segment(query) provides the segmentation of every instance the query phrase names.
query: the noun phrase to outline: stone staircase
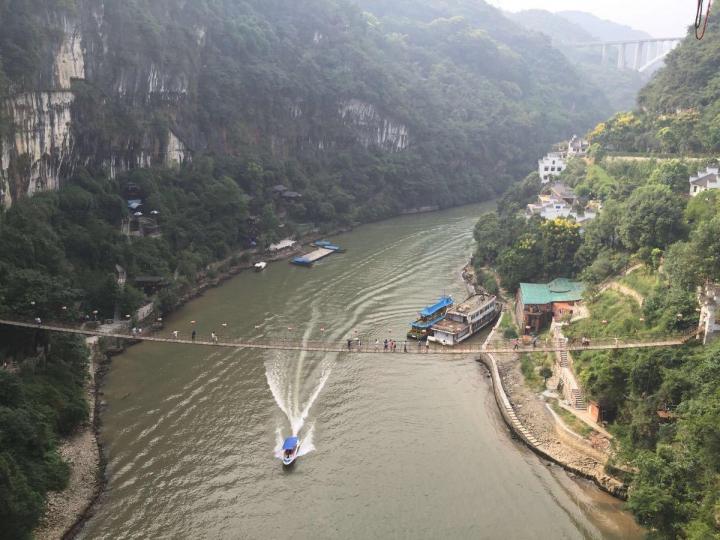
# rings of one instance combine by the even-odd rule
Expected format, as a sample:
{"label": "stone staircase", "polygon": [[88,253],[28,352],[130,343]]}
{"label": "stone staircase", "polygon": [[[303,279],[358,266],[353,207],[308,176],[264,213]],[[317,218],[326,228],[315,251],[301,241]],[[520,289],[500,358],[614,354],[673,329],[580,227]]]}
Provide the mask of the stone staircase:
{"label": "stone staircase", "polygon": [[560,366],[566,368],[571,367],[569,366],[568,351],[564,349],[560,351]]}
{"label": "stone staircase", "polygon": [[580,410],[587,410],[587,406],[582,390],[578,388],[571,389],[571,404],[575,409]]}
{"label": "stone staircase", "polygon": [[587,410],[587,404],[582,390],[578,385],[570,361],[568,350],[563,347],[559,352],[559,364],[565,379],[564,383],[570,385],[565,392],[566,397],[574,409],[578,410]]}

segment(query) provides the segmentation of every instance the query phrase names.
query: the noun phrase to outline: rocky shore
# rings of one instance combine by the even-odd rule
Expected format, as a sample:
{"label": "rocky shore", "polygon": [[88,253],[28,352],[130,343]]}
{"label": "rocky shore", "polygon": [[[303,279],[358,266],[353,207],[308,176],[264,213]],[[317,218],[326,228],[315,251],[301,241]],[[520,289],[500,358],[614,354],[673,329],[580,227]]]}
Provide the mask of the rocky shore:
{"label": "rocky shore", "polygon": [[[609,445],[607,440],[599,436],[586,439],[571,431],[548,407],[543,395],[533,392],[525,383],[524,377],[521,371],[519,357],[515,354],[484,354],[481,359],[491,373],[496,398],[501,414],[512,431],[536,453],[545,458],[560,465],[568,471],[591,480],[603,490],[621,499],[626,499],[627,488],[624,483],[608,474],[604,469],[608,458]],[[497,331],[497,325],[487,338],[489,342]]]}
{"label": "rocky shore", "polygon": [[70,465],[70,476],[67,488],[60,492],[52,492],[48,494],[45,515],[40,525],[34,532],[34,537],[38,540],[54,540],[65,537],[83,518],[102,488],[101,473],[101,458],[96,429],[96,411],[98,368],[104,355],[100,350],[97,336],[86,340],[90,352],[88,368],[87,398],[90,405],[90,413],[88,421],[71,436],[61,443],[59,450],[62,459]]}
{"label": "rocky shore", "polygon": [[[561,466],[570,472],[591,480],[603,490],[621,499],[626,499],[627,488],[624,483],[605,472],[605,464],[609,457],[610,445],[608,440],[600,434],[594,433],[587,439],[571,431],[558,416],[551,411],[543,394],[536,393],[526,385],[518,354],[486,354],[480,359],[489,370],[493,381],[495,397],[503,417],[511,430],[537,454]],[[462,276],[467,285],[477,291],[479,287],[476,281],[474,270],[470,264],[463,269]],[[490,342],[498,331],[499,321],[488,336],[486,342]],[[507,308],[503,316],[511,316]]]}
{"label": "rocky shore", "polygon": [[609,456],[606,452],[608,446],[607,441],[599,437],[588,440],[570,431],[550,411],[543,396],[534,392],[526,386],[520,367],[520,362],[516,354],[495,354],[495,358],[503,387],[518,420],[532,436],[533,450],[563,467],[569,471],[594,481],[600,488],[620,498],[626,498],[626,486],[619,480],[609,475],[605,470],[605,464]]}
{"label": "rocky shore", "polygon": [[[102,378],[107,361],[107,355],[101,351],[98,336],[86,340],[90,352],[87,394],[90,411],[88,422],[60,444],[59,452],[63,460],[70,465],[70,476],[67,488],[60,492],[52,492],[48,494],[45,514],[40,525],[32,534],[36,540],[51,540],[73,538],[90,515],[95,502],[102,493],[105,484],[102,451],[98,437],[99,418],[98,414],[100,402],[98,397],[101,393]],[[300,240],[294,247],[273,254],[254,253],[246,260],[241,261],[238,254],[210,265],[205,273],[199,275],[194,286],[181,296],[174,309],[203,294],[205,290],[215,287],[243,271],[252,269],[254,263],[262,260],[270,262],[288,259],[301,251],[303,243],[310,241],[311,236]],[[338,234],[351,229],[339,229],[331,234]]]}

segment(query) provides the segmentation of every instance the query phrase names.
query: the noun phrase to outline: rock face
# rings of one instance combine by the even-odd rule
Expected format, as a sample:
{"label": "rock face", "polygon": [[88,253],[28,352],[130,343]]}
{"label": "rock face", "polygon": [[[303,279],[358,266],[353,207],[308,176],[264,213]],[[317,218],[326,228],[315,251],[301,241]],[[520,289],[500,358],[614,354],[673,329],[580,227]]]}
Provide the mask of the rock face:
{"label": "rock face", "polygon": [[10,97],[3,105],[5,114],[10,118],[12,126],[10,135],[0,139],[0,204],[9,207],[14,199],[48,189],[57,189],[61,179],[72,167],[73,156],[72,117],[71,112],[74,96],[71,90],[71,80],[83,79],[85,75],[81,32],[77,21],[64,17],[58,22],[62,37],[53,55],[51,70],[52,76],[51,88],[47,91],[25,92]]}
{"label": "rock face", "polygon": [[400,151],[406,149],[409,143],[409,133],[407,127],[401,123],[392,120],[379,114],[374,105],[353,99],[342,103],[339,109],[339,114],[346,124],[356,128],[358,140],[363,146],[368,147],[374,145],[389,151]]}
{"label": "rock face", "polygon": [[[13,122],[14,136],[2,141],[2,152],[0,156],[0,181],[3,185],[4,197],[4,205],[9,206],[13,200],[25,194],[30,194],[49,189],[57,189],[61,177],[71,165],[73,146],[71,130],[71,108],[74,98],[73,92],[65,91],[24,93],[10,99],[6,105]],[[9,182],[14,178],[16,182]]]}
{"label": "rock face", "polygon": [[[204,57],[213,31],[199,21],[190,26],[181,51],[163,52],[179,55],[170,62],[159,61],[152,50],[145,56],[125,51],[125,36],[118,24],[118,8],[99,0],[77,0],[78,9],[71,14],[49,15],[48,35],[58,36],[45,55],[44,76],[34,88],[12,94],[2,105],[10,126],[10,133],[0,138],[0,204],[7,207],[20,198],[42,191],[56,189],[81,165],[92,170],[103,170],[111,177],[134,168],[158,166],[178,166],[192,159],[190,149],[234,154],[238,145],[262,145],[276,156],[285,157],[297,152],[328,153],[340,144],[379,148],[386,152],[401,152],[410,144],[409,128],[390,115],[381,113],[375,104],[353,98],[322,104],[291,101],[284,114],[273,116],[272,96],[268,101],[268,112],[249,120],[244,141],[227,141],[225,126],[204,124],[198,112],[198,86],[203,84]],[[170,14],[183,3],[162,0],[152,5],[153,11]],[[326,36],[316,31],[312,38],[313,46],[323,46]],[[166,118],[163,126],[155,125],[149,118]],[[98,126],[111,125],[102,132]]]}

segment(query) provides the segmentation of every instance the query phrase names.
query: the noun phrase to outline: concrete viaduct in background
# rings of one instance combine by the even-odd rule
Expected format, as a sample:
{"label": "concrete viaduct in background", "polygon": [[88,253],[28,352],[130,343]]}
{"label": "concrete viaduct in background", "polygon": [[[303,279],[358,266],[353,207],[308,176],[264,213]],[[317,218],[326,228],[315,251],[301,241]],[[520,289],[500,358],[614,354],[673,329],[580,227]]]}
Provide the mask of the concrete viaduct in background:
{"label": "concrete viaduct in background", "polygon": [[592,48],[601,50],[602,65],[607,64],[610,47],[617,49],[617,69],[632,69],[639,72],[643,72],[662,60],[670,51],[676,47],[683,38],[679,37],[668,37],[666,38],[654,38],[638,40],[616,41],[607,41],[570,43],[566,45],[575,48]]}

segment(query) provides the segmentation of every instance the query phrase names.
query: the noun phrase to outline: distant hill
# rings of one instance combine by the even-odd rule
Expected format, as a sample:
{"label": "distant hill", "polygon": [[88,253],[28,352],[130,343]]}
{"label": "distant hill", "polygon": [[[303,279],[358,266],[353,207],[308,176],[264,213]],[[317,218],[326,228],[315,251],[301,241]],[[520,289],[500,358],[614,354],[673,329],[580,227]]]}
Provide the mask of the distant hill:
{"label": "distant hill", "polygon": [[[515,13],[506,13],[506,16],[527,29],[548,36],[555,47],[561,50],[582,74],[603,90],[612,108],[617,111],[634,109],[638,93],[649,77],[630,70],[618,70],[616,67],[617,51],[610,47],[607,65],[601,66],[600,49],[578,49],[566,46],[566,44],[593,41],[643,39],[651,37],[649,34],[626,26],[602,19],[588,13],[573,11],[554,13],[543,10],[526,10]],[[631,58],[635,50],[630,46],[626,52]]]}
{"label": "distant hill", "polygon": [[599,18],[589,13],[580,11],[562,11],[555,14],[559,16],[582,29],[589,34],[602,41],[628,40],[639,39],[646,39],[654,37],[647,33],[622,24]]}
{"label": "distant hill", "polygon": [[517,23],[527,28],[544,34],[550,37],[556,46],[562,43],[583,42],[599,40],[597,36],[587,31],[584,27],[556,14],[545,10],[537,9],[533,9],[513,13],[507,12],[506,15]]}
{"label": "distant hill", "polygon": [[592,133],[592,140],[606,150],[627,153],[643,153],[717,156],[720,150],[720,18],[711,17],[704,40],[698,41],[691,31],[680,44],[667,55],[665,65],[642,90],[638,98],[638,107],[634,112],[617,115],[597,126]]}

